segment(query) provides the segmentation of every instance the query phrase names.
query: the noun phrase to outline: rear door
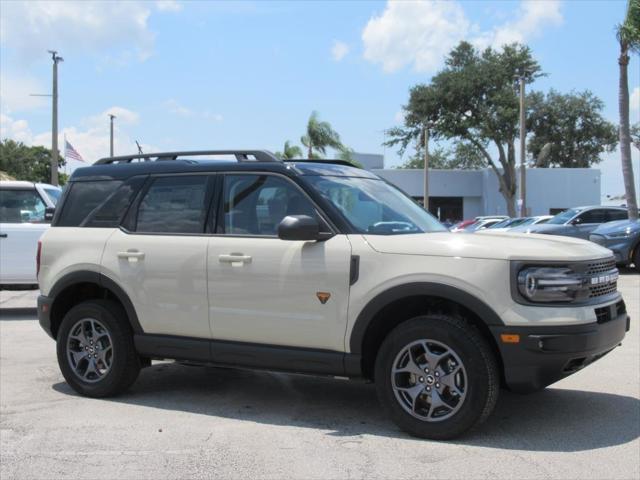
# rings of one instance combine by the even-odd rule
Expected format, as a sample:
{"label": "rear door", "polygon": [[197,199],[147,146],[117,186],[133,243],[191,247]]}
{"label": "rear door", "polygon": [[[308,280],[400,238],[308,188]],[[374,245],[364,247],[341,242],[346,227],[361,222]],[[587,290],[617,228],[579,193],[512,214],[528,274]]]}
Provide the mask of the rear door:
{"label": "rear door", "polygon": [[102,259],[103,273],[117,282],[129,296],[133,304],[144,332],[187,337],[210,338],[207,292],[207,238],[204,233],[205,223],[215,181],[215,175],[194,175],[155,176],[150,178],[125,219],[126,228],[117,229],[108,240]]}
{"label": "rear door", "polygon": [[211,331],[214,339],[263,344],[343,351],[348,305],[351,246],[346,235],[336,235],[325,241],[288,241],[277,238],[277,226],[286,215],[304,215],[315,216],[324,222],[313,203],[299,187],[285,176],[262,174],[225,174],[221,201],[218,209],[216,234],[209,238],[208,261],[208,275]]}
{"label": "rear door", "polygon": [[38,240],[49,226],[45,221],[44,217],[46,205],[34,187],[33,189],[0,189],[0,284],[36,284],[36,256]]}

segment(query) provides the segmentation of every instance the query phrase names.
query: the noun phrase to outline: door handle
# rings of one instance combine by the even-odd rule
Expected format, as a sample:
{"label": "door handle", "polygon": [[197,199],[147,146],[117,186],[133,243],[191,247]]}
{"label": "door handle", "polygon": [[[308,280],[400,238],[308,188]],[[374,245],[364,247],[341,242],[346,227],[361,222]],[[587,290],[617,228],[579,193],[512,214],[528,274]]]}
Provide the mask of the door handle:
{"label": "door handle", "polygon": [[8,236],[9,235],[5,233],[1,233],[3,234],[0,234],[0,238],[7,238]]}
{"label": "door handle", "polygon": [[145,255],[143,252],[140,252],[136,250],[128,250],[130,251],[119,252],[117,253],[117,257],[121,259],[127,259],[131,262],[136,262],[140,260],[144,259]]}
{"label": "door handle", "polygon": [[251,256],[238,253],[234,253],[230,254],[223,254],[219,255],[219,263],[229,263],[233,265],[237,265],[239,266],[245,264],[251,263],[252,259]]}

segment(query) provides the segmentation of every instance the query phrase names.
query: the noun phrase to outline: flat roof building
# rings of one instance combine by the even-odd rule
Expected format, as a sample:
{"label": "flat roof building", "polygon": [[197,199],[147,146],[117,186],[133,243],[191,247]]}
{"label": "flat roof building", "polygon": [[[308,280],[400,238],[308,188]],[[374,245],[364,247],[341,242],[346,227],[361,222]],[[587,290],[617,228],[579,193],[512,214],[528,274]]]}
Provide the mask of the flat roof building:
{"label": "flat roof building", "polygon": [[[466,219],[481,215],[507,215],[506,204],[499,190],[497,177],[490,168],[478,170],[429,170],[429,185],[430,211],[443,221]],[[528,215],[539,215],[554,214],[567,208],[584,205],[599,205],[601,200],[601,177],[600,170],[591,168],[527,168],[527,205]],[[424,170],[420,169],[393,169],[375,168],[384,164],[382,155],[368,154],[365,161],[361,161],[361,154],[355,154],[354,158],[366,168],[396,185],[417,200],[423,201]]]}

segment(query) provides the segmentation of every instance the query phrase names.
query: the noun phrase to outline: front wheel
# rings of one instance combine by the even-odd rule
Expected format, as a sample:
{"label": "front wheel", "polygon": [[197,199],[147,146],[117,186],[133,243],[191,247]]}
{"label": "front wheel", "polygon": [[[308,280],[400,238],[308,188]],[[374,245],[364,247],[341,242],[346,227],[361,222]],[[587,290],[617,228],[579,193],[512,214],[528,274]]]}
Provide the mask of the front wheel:
{"label": "front wheel", "polygon": [[456,437],[482,422],[490,415],[497,401],[500,380],[496,359],[488,344],[476,329],[460,318],[444,315],[424,315],[398,325],[385,339],[377,355],[375,370],[375,381],[379,399],[386,411],[398,426],[414,436],[433,439],[447,439]]}
{"label": "front wheel", "polygon": [[132,332],[124,311],[118,304],[107,300],[90,300],[74,306],[64,317],[57,336],[57,354],[59,366],[66,381],[77,392],[90,397],[103,397],[115,395],[127,389],[136,379],[142,366],[134,347]]}
{"label": "front wheel", "polygon": [[636,246],[633,256],[633,262],[635,266],[636,273],[640,273],[640,244]]}

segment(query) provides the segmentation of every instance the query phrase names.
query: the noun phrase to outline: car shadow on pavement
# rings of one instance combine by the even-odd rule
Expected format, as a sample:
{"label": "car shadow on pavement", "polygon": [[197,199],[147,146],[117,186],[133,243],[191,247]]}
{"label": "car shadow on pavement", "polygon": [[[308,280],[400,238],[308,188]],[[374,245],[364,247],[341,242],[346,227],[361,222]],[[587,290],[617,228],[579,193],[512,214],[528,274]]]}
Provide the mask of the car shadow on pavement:
{"label": "car shadow on pavement", "polygon": [[[364,435],[375,435],[411,439],[386,418],[378,403],[374,385],[362,382],[265,372],[209,367],[195,367],[173,363],[161,363],[143,370],[137,381],[127,393],[115,398],[94,401],[105,401],[269,424],[328,430],[328,435],[350,437]],[[640,399],[620,395],[550,388],[544,391],[529,395],[518,395],[503,390],[494,414],[474,432],[451,442],[456,444],[515,450],[568,452],[589,450],[627,443],[640,436]],[[65,382],[53,385],[54,390],[67,395],[77,395]]]}

